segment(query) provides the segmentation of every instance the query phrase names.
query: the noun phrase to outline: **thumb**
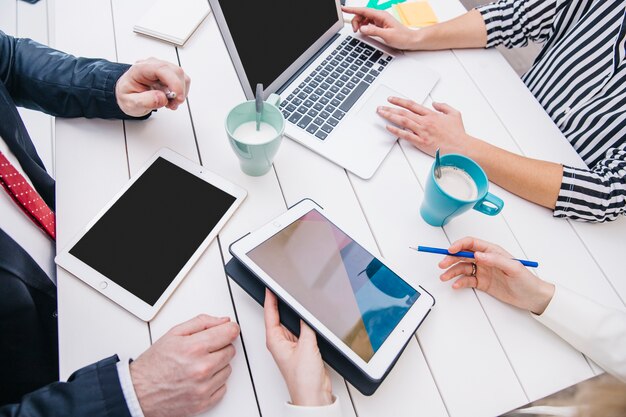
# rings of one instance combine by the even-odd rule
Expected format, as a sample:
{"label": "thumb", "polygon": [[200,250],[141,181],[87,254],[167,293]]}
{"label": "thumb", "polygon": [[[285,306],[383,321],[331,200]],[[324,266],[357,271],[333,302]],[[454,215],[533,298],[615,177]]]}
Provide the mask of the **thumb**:
{"label": "thumb", "polygon": [[166,106],[168,104],[168,100],[164,92],[157,90],[150,90],[140,93],[132,93],[128,95],[128,99],[131,105],[133,114],[128,114],[132,116],[142,116],[153,110]]}
{"label": "thumb", "polygon": [[300,322],[300,328],[299,343],[308,346],[317,346],[317,341],[316,334],[302,319]]}
{"label": "thumb", "polygon": [[381,38],[386,41],[387,33],[388,31],[385,29],[375,25],[376,24],[366,24],[368,25],[361,26],[360,30],[362,34],[369,36],[375,36]]}
{"label": "thumb", "polygon": [[444,103],[433,102],[432,104],[434,109],[445,114],[458,113],[458,111],[454,108]]}
{"label": "thumb", "polygon": [[479,265],[483,265],[493,267],[499,269],[503,272],[508,275],[512,275],[517,273],[521,264],[515,260],[496,253],[475,252],[474,255],[476,260]]}

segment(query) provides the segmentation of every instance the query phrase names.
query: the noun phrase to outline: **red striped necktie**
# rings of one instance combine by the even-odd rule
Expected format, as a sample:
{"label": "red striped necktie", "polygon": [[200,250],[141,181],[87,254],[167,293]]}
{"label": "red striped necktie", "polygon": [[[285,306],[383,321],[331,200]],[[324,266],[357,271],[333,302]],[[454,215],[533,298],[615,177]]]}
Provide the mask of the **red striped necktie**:
{"label": "red striped necktie", "polygon": [[55,214],[47,205],[19,171],[13,166],[2,152],[0,152],[0,183],[23,212],[54,241],[56,239],[55,222]]}

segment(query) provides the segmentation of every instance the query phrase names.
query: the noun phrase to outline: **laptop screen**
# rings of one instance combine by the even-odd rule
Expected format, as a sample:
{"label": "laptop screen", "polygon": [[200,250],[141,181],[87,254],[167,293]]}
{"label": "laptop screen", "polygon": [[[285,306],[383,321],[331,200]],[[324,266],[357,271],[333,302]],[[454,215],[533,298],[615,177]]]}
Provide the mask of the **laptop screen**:
{"label": "laptop screen", "polygon": [[251,88],[253,92],[257,83],[262,83],[266,88],[273,82],[329,29],[338,21],[337,7],[334,0],[303,1],[299,0],[218,0]]}

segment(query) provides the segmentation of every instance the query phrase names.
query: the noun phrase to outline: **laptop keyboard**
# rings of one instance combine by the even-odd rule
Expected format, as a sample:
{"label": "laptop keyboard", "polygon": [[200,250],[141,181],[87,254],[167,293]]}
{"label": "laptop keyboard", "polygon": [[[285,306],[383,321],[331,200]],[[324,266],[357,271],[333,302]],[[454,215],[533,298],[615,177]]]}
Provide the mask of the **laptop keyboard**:
{"label": "laptop keyboard", "polygon": [[309,74],[306,78],[280,105],[281,110],[287,121],[306,131],[321,140],[325,139],[338,125],[350,109],[385,68],[393,58],[379,50],[349,35],[322,63]]}

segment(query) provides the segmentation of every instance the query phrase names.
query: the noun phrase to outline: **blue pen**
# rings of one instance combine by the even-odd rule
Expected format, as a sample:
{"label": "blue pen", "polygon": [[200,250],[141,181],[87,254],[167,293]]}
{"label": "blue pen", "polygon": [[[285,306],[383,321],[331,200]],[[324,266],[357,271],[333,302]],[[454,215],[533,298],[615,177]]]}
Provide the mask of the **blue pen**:
{"label": "blue pen", "polygon": [[[442,248],[438,248],[422,246],[418,246],[417,248],[411,247],[410,248],[417,251],[437,254],[468,258],[474,258],[474,253],[466,251],[460,251],[456,253],[451,253],[447,250]],[[513,260],[519,261],[523,265],[527,267],[538,267],[538,262],[526,260],[516,259]]]}

